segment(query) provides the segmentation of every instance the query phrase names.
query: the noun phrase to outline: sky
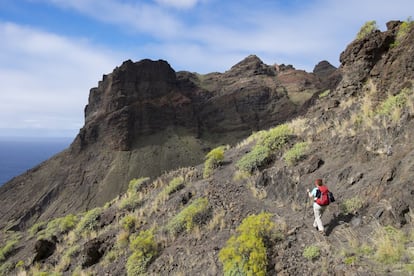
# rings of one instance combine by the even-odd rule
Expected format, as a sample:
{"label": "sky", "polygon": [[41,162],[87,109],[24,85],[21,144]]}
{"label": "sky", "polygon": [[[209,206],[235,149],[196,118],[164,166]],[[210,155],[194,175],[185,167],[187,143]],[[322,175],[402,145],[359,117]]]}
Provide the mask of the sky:
{"label": "sky", "polygon": [[201,73],[224,72],[250,54],[255,54],[267,64],[291,64],[296,68],[311,72],[318,61],[325,60],[338,67],[340,54],[355,37],[360,28],[366,21],[375,20],[382,31],[386,29],[385,23],[391,20],[406,20],[414,10],[414,1],[410,0],[261,0],[65,0],[0,0],[0,136],[44,136],[75,137],[84,123],[84,109],[88,101],[89,90],[97,85],[103,74],[111,73],[113,69],[127,59],[138,61],[145,58],[167,60],[175,71],[183,70]]}

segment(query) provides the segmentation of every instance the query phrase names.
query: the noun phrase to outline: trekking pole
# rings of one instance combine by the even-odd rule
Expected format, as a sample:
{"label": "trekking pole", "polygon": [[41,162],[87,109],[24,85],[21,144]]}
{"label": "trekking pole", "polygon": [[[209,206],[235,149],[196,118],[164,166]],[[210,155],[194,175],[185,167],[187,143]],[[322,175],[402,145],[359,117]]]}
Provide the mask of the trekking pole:
{"label": "trekking pole", "polygon": [[304,224],[306,222],[304,222],[306,215],[308,202],[308,198],[309,196],[307,192],[306,193],[305,202],[305,206],[304,211],[303,218],[302,220]]}

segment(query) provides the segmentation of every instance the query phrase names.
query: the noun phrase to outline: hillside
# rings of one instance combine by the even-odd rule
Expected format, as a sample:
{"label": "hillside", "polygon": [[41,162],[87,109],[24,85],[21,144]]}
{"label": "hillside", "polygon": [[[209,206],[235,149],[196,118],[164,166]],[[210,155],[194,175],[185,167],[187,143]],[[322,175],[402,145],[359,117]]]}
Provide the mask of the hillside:
{"label": "hillside", "polygon": [[[263,64],[256,56],[249,56],[226,72],[203,75],[186,72],[174,72],[165,61],[126,62],[104,78],[90,93],[89,103],[85,110],[85,125],[69,149],[1,188],[0,201],[5,208],[0,213],[2,234],[0,238],[0,274],[59,275],[299,275],[409,275],[414,273],[413,186],[414,146],[411,141],[414,134],[414,28],[411,22],[390,21],[385,32],[376,30],[367,33],[350,43],[340,57],[341,66],[337,69],[324,62],[315,67],[314,73],[307,73],[288,66],[271,66]],[[326,237],[314,230],[312,208],[305,192],[316,178],[323,178],[337,199],[322,217],[326,227]],[[162,165],[170,156],[154,160],[156,149],[174,146],[182,142],[174,166]],[[45,197],[37,197],[38,191],[33,190],[33,200],[26,189],[51,189]],[[147,164],[159,164],[158,170],[140,169]],[[56,183],[58,173],[65,181]],[[167,151],[176,156],[177,150]],[[51,184],[37,184],[41,180]]]}

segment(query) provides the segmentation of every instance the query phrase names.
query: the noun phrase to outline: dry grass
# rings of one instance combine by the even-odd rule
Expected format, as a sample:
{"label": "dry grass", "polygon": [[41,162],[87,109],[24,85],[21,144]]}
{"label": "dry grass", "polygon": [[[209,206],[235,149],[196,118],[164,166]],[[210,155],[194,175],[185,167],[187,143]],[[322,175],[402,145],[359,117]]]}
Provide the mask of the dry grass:
{"label": "dry grass", "polygon": [[217,210],[214,210],[213,213],[212,217],[208,224],[207,225],[207,229],[211,231],[214,230],[220,231],[220,230],[224,229],[226,225],[225,218],[225,210],[221,209]]}

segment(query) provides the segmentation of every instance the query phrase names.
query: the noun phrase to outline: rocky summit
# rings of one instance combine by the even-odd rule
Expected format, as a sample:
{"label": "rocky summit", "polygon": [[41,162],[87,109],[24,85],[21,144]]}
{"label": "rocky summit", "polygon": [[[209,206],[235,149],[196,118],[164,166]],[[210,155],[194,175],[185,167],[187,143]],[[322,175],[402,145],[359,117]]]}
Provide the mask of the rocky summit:
{"label": "rocky summit", "polygon": [[[414,216],[413,209],[414,147],[412,143],[414,132],[414,24],[410,21],[390,21],[385,32],[374,29],[358,35],[340,55],[341,66],[337,69],[326,61],[319,62],[311,73],[283,64],[266,65],[256,55],[250,55],[223,73],[198,74],[184,71],[176,73],[166,61],[127,61],[102,78],[97,87],[90,90],[89,101],[85,109],[85,124],[69,148],[0,187],[0,275],[299,275],[409,275],[414,273]],[[322,178],[337,199],[328,206],[322,218],[325,225],[325,236],[314,229],[312,204],[306,194],[317,178]]]}

